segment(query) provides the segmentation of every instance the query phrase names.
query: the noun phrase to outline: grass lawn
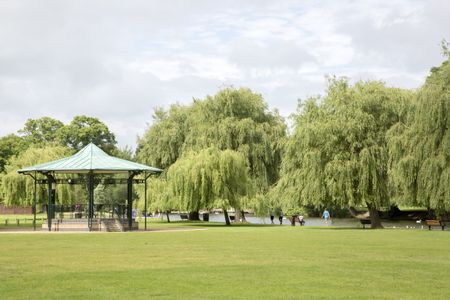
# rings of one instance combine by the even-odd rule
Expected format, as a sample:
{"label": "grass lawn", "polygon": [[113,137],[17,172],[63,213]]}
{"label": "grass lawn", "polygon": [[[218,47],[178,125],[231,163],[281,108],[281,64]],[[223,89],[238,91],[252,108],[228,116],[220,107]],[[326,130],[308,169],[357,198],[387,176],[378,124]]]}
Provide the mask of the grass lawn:
{"label": "grass lawn", "polygon": [[419,230],[372,230],[295,227],[285,226],[234,226],[228,227],[217,224],[187,223],[158,224],[151,223],[148,228],[185,226],[207,229],[199,231],[174,231],[119,233],[40,233],[0,234],[0,299],[75,299],[80,298],[127,299],[355,299],[450,299],[450,232]]}
{"label": "grass lawn", "polygon": [[[29,227],[33,227],[33,215],[31,214],[11,214],[9,215],[0,215],[0,230],[5,229],[10,229],[20,227],[20,228]],[[41,227],[43,218],[46,218],[46,214],[39,213],[36,217],[36,223],[38,227]],[[19,226],[17,226],[17,218],[19,221]],[[7,223],[5,222],[7,219]]]}

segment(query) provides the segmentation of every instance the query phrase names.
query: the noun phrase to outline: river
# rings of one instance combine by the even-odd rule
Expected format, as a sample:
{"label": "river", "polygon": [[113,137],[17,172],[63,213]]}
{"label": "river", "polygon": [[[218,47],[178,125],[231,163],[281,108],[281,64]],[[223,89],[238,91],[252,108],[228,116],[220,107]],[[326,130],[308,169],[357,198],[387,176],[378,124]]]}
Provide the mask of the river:
{"label": "river", "polygon": [[[353,218],[334,218],[331,222],[325,223],[323,219],[315,217],[310,218],[305,218],[305,226],[324,227],[330,226],[337,227],[347,228],[351,227],[356,228],[361,228],[362,226],[358,220]],[[403,220],[399,221],[389,220],[382,220],[383,227],[388,228],[418,229],[427,229],[428,231],[428,226],[426,226],[425,222],[421,223],[416,223],[416,221],[410,220]],[[265,224],[269,225],[271,222],[269,217],[258,217],[251,214],[246,214],[246,219],[248,223],[255,224]],[[221,213],[217,214],[211,213],[209,215],[209,222],[215,222],[224,223],[224,215]],[[173,221],[181,221],[179,214],[170,214],[170,219]],[[285,218],[284,217],[282,226],[291,226],[290,220]],[[275,217],[274,221],[275,225],[279,225],[278,217]],[[298,221],[295,226],[299,226]],[[447,226],[445,230],[450,230]],[[433,229],[439,229],[437,226]],[[366,225],[366,229],[369,226],[371,225]]]}

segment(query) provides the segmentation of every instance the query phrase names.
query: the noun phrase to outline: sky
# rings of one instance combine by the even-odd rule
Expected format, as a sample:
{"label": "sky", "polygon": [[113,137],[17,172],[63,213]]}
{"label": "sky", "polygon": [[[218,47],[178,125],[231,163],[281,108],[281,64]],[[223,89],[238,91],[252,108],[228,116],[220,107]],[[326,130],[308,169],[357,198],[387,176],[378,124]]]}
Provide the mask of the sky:
{"label": "sky", "polygon": [[115,134],[119,146],[135,148],[137,137],[142,135],[152,122],[153,109],[175,103],[188,104],[194,99],[203,99],[225,87],[247,87],[262,95],[271,109],[277,109],[285,118],[296,111],[298,100],[326,93],[326,75],[345,76],[353,82],[360,80],[383,80],[389,86],[414,89],[422,85],[431,67],[439,65],[443,60],[440,47],[441,39],[450,40],[450,0],[298,1],[226,1],[157,1],[118,0],[40,1],[0,0],[0,136],[15,132],[24,126],[27,119],[48,116],[69,123],[75,115],[86,115],[100,118]]}

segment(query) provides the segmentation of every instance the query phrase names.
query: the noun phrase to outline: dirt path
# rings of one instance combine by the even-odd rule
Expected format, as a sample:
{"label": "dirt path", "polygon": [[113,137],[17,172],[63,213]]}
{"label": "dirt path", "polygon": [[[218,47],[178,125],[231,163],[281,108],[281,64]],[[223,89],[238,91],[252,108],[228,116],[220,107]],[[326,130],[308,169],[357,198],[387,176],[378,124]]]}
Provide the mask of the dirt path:
{"label": "dirt path", "polygon": [[[0,234],[58,234],[76,233],[95,234],[112,234],[117,233],[119,234],[124,233],[128,232],[104,232],[94,231],[90,232],[86,231],[52,231],[50,232],[45,230],[39,229],[35,231],[31,228],[0,228]],[[163,232],[175,232],[196,231],[200,231],[207,230],[207,228],[182,227],[181,227],[176,228],[153,228],[146,230],[148,231],[142,230],[132,231],[135,232],[144,233]]]}

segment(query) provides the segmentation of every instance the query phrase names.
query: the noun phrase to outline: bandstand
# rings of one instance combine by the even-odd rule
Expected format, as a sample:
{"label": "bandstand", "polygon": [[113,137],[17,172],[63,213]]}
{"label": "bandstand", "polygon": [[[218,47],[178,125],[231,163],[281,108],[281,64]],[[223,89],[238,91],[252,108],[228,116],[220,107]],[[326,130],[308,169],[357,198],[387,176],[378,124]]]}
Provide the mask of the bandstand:
{"label": "bandstand", "polygon": [[[47,222],[42,226],[49,231],[83,231],[111,231],[107,229],[114,228],[118,229],[113,231],[117,231],[134,230],[138,228],[137,223],[134,219],[132,213],[132,204],[133,184],[144,184],[145,202],[144,214],[145,222],[145,231],[147,228],[147,180],[150,176],[160,174],[163,170],[111,156],[110,156],[94,144],[90,143],[74,155],[69,157],[29,167],[24,168],[18,171],[21,174],[28,175],[32,177],[34,181],[34,197],[33,201],[34,225],[34,230],[36,230],[36,184],[46,184],[48,191]],[[127,178],[103,178],[102,181],[106,184],[111,184],[120,183],[127,184],[126,218],[104,218],[95,216],[94,207],[94,188],[96,180],[104,174],[124,174]],[[78,218],[60,219],[54,218],[55,210],[55,192],[57,184],[84,184],[87,188],[88,202],[87,209],[87,219]],[[77,178],[72,178],[67,174],[75,174]]]}

